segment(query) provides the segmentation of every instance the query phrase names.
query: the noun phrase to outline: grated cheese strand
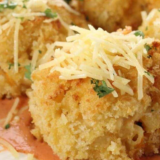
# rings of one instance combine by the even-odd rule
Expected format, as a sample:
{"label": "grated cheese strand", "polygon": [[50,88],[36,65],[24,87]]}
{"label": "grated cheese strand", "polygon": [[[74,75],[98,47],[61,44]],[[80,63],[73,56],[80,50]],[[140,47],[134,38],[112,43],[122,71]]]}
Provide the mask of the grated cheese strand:
{"label": "grated cheese strand", "polygon": [[33,71],[36,67],[37,59],[38,61],[39,51],[37,49],[33,54],[32,60],[31,63],[31,71]]}
{"label": "grated cheese strand", "polygon": [[18,45],[19,41],[18,43],[19,38],[19,34],[20,24],[20,19],[17,19],[16,22],[15,26],[14,41],[14,69],[17,74],[18,70],[18,54],[19,48],[18,50],[19,45],[18,47],[19,43]]}
{"label": "grated cheese strand", "polygon": [[[143,76],[139,74],[138,75],[138,98],[139,100],[143,98]],[[140,51],[137,55],[138,60],[141,66],[143,66],[143,62],[142,58],[143,58],[141,53]]]}
{"label": "grated cheese strand", "polygon": [[18,14],[16,13],[11,14],[15,17],[19,18],[24,17],[28,17],[41,16],[46,16],[45,13],[22,13]]}
{"label": "grated cheese strand", "polygon": [[14,112],[18,106],[20,99],[18,98],[16,98],[12,107],[5,120],[4,127],[8,124],[9,124],[13,117]]}

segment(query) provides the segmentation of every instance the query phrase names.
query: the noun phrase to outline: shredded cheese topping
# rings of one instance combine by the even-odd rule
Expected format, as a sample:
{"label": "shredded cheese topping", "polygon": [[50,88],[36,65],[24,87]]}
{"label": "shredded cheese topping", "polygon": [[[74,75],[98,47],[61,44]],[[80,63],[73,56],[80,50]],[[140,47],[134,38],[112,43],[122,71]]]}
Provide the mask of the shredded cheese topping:
{"label": "shredded cheese topping", "polygon": [[[94,79],[107,81],[106,82],[108,86],[114,88],[118,88],[122,94],[127,93],[133,95],[134,93],[129,83],[131,80],[124,77],[116,71],[115,67],[122,67],[128,69],[132,67],[136,68],[138,75],[137,81],[138,83],[137,89],[138,91],[138,98],[139,100],[143,98],[143,79],[144,75],[150,82],[154,83],[154,76],[149,76],[143,66],[143,56],[147,56],[147,53],[143,46],[146,44],[150,45],[155,40],[151,38],[147,38],[143,39],[143,37],[134,35],[135,31],[125,35],[121,32],[117,32],[109,33],[105,31],[100,28],[97,30],[90,25],[89,30],[77,27],[78,26],[71,26],[71,30],[80,33],[67,38],[67,42],[56,42],[55,44],[51,45],[48,51],[44,57],[45,60],[48,61],[50,56],[54,57],[54,59],[39,66],[40,70],[51,67],[50,72],[58,71],[60,74],[60,79],[70,80],[89,77]],[[116,91],[112,93],[114,97],[117,97],[118,95]],[[54,47],[60,47],[58,48],[53,51]]]}
{"label": "shredded cheese topping", "polygon": [[20,99],[18,98],[16,98],[12,107],[5,120],[4,126],[7,126],[5,125],[9,124],[13,117],[14,113],[16,110],[18,106]]}

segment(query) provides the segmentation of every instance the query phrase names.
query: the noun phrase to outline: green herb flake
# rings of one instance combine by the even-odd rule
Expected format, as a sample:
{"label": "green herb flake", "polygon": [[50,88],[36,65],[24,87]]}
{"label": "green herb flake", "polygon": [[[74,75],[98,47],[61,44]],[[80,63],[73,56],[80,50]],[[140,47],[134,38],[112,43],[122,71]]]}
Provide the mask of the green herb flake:
{"label": "green herb flake", "polygon": [[25,4],[23,4],[23,8],[27,9],[25,8],[27,8]]}
{"label": "green herb flake", "polygon": [[144,38],[144,33],[141,31],[137,31],[133,34],[136,36],[142,36],[140,37]]}
{"label": "green herb flake", "polygon": [[148,53],[151,48],[148,44],[145,44],[144,47],[145,48]]}
{"label": "green herb flake", "polygon": [[57,13],[53,13],[51,9],[47,8],[49,9],[46,9],[44,13],[45,13],[46,17],[52,18],[56,18],[57,17]]}
{"label": "green herb flake", "polygon": [[153,78],[153,76],[150,72],[146,71],[143,72],[145,73],[149,76],[152,76]]}
{"label": "green herb flake", "polygon": [[153,108],[152,110],[151,108],[151,112],[154,112]]}
{"label": "green herb flake", "polygon": [[145,30],[147,31],[148,30],[148,26],[146,26]]}
{"label": "green herb flake", "polygon": [[9,129],[10,128],[10,124],[6,124],[8,125],[5,125],[5,129]]}
{"label": "green herb flake", "polygon": [[[8,66],[9,71],[14,65],[14,63],[10,63],[9,61]],[[20,66],[19,62],[18,64],[18,68]]]}
{"label": "green herb flake", "polygon": [[69,4],[71,1],[72,0],[64,0],[65,2]]}
{"label": "green herb flake", "polygon": [[160,9],[157,10],[160,12]]}
{"label": "green herb flake", "polygon": [[71,25],[76,26],[72,21]]}
{"label": "green herb flake", "polygon": [[11,3],[12,4],[8,4],[7,8],[10,9],[15,9],[17,6],[17,4]]}
{"label": "green herb flake", "polygon": [[95,92],[97,92],[97,94],[99,97],[100,98],[104,97],[104,96],[109,94],[114,91],[114,89],[107,86],[106,82],[105,81],[101,81],[101,82],[98,80],[93,79],[90,81],[92,82],[90,83],[95,85],[93,89],[94,89]]}
{"label": "green herb flake", "polygon": [[25,78],[29,79],[30,81],[31,79],[31,65],[26,65],[28,66],[25,66],[26,71],[25,74]]}
{"label": "green herb flake", "polygon": [[2,12],[4,8],[2,4],[0,4],[0,12]]}
{"label": "green herb flake", "polygon": [[9,70],[15,65],[13,63],[8,63],[8,68]]}
{"label": "green herb flake", "polygon": [[16,17],[22,21],[24,20],[24,17]]}
{"label": "green herb flake", "polygon": [[39,54],[41,54],[43,52],[40,50],[38,50]]}
{"label": "green herb flake", "polygon": [[18,6],[17,5],[16,3],[9,3],[11,4],[5,3],[1,3],[0,6],[0,12],[1,12],[5,9],[14,9]]}

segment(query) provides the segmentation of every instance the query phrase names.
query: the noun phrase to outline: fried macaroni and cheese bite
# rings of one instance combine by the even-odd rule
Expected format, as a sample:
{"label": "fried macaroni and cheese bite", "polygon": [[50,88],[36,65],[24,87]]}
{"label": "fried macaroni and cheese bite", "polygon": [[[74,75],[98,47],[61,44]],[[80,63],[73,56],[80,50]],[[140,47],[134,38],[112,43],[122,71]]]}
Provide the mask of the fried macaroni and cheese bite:
{"label": "fried macaroni and cheese bite", "polygon": [[20,0],[14,0],[10,1],[4,1],[0,3],[0,98],[4,96],[8,97],[17,96],[25,93],[26,89],[30,87],[31,81],[30,76],[32,71],[40,64],[44,63],[46,59],[41,59],[46,52],[48,47],[55,41],[65,41],[66,36],[72,34],[69,26],[72,24],[83,27],[87,27],[87,24],[85,20],[82,15],[72,9],[63,1],[59,1],[57,2],[53,0],[52,1],[40,0],[30,0],[26,1]]}
{"label": "fried macaroni and cheese bite", "polygon": [[67,38],[67,42],[57,43],[57,48],[51,53],[45,54],[52,56],[50,61],[39,66],[32,75],[33,84],[32,85],[32,90],[29,94],[30,99],[29,106],[35,128],[31,131],[38,139],[42,139],[48,143],[56,154],[63,160],[130,160],[143,155],[151,155],[159,152],[160,132],[160,102],[157,98],[160,96],[158,80],[160,77],[160,43],[152,38],[145,38],[141,31],[130,31],[129,27],[121,31],[110,33],[101,29],[95,30],[91,25],[89,30],[73,26],[70,28],[78,34]]}
{"label": "fried macaroni and cheese bite", "polygon": [[160,7],[160,1],[158,0],[122,0],[82,0],[84,1],[76,0],[72,0],[70,4],[73,7],[77,10],[85,14],[86,15],[86,19],[90,22],[96,27],[101,27],[105,29],[110,32],[116,30],[120,28],[124,28],[126,26],[131,26],[134,28],[132,29],[137,29],[141,23],[142,21],[141,15],[141,11],[145,11],[149,12],[151,9]]}

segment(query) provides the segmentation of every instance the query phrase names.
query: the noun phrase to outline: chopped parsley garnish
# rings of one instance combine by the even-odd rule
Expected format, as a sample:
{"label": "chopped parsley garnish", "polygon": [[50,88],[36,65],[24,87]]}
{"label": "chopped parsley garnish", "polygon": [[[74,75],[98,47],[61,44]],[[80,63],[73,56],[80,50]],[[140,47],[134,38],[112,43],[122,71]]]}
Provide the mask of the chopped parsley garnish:
{"label": "chopped parsley garnish", "polygon": [[71,25],[75,26],[75,25],[72,21]]}
{"label": "chopped parsley garnish", "polygon": [[92,79],[91,82],[91,84],[95,84],[94,88],[93,88],[96,93],[97,91],[97,95],[99,96],[99,98],[105,97],[104,96],[109,94],[114,91],[114,89],[107,86],[106,82],[104,80],[100,82],[99,80]]}
{"label": "chopped parsley garnish", "polygon": [[9,71],[13,65],[14,67],[14,64],[12,63],[7,64],[9,65],[8,67]]}
{"label": "chopped parsley garnish", "polygon": [[71,1],[72,0],[64,0],[65,2],[69,4]]}
{"label": "chopped parsley garnish", "polygon": [[39,54],[41,54],[43,52],[40,50],[38,50]]}
{"label": "chopped parsley garnish", "polygon": [[144,38],[144,33],[141,31],[137,31],[133,34],[136,36],[142,36],[140,37]]}
{"label": "chopped parsley garnish", "polygon": [[9,5],[8,1],[4,3],[1,3],[0,6],[0,12],[1,12],[5,9],[15,9],[17,5],[16,3],[10,3]]}
{"label": "chopped parsley garnish", "polygon": [[5,129],[9,129],[10,128],[10,124],[6,124],[8,125],[5,125]]}
{"label": "chopped parsley garnish", "polygon": [[18,4],[8,4],[7,7],[9,9],[15,9],[17,5]]}
{"label": "chopped parsley garnish", "polygon": [[[14,63],[8,63],[8,69],[10,70],[14,65]],[[19,66],[20,66],[19,62],[18,65]]]}
{"label": "chopped parsley garnish", "polygon": [[53,13],[51,9],[47,8],[49,9],[46,9],[44,13],[45,13],[46,17],[52,18],[56,18],[57,17],[57,13]]}
{"label": "chopped parsley garnish", "polygon": [[24,17],[16,17],[22,21],[24,20]]}
{"label": "chopped parsley garnish", "polygon": [[160,9],[157,10],[160,12]]}
{"label": "chopped parsley garnish", "polygon": [[152,76],[153,78],[153,76],[150,72],[146,71],[145,72],[148,76]]}
{"label": "chopped parsley garnish", "polygon": [[144,45],[144,46],[147,52],[152,48],[147,44]]}
{"label": "chopped parsley garnish", "polygon": [[25,74],[25,78],[29,79],[30,81],[31,79],[31,65],[26,65],[28,66],[25,66],[26,71]]}
{"label": "chopped parsley garnish", "polygon": [[25,4],[23,4],[23,8],[27,9],[25,8],[27,8]]}
{"label": "chopped parsley garnish", "polygon": [[145,30],[147,31],[148,30],[148,26],[146,26]]}

